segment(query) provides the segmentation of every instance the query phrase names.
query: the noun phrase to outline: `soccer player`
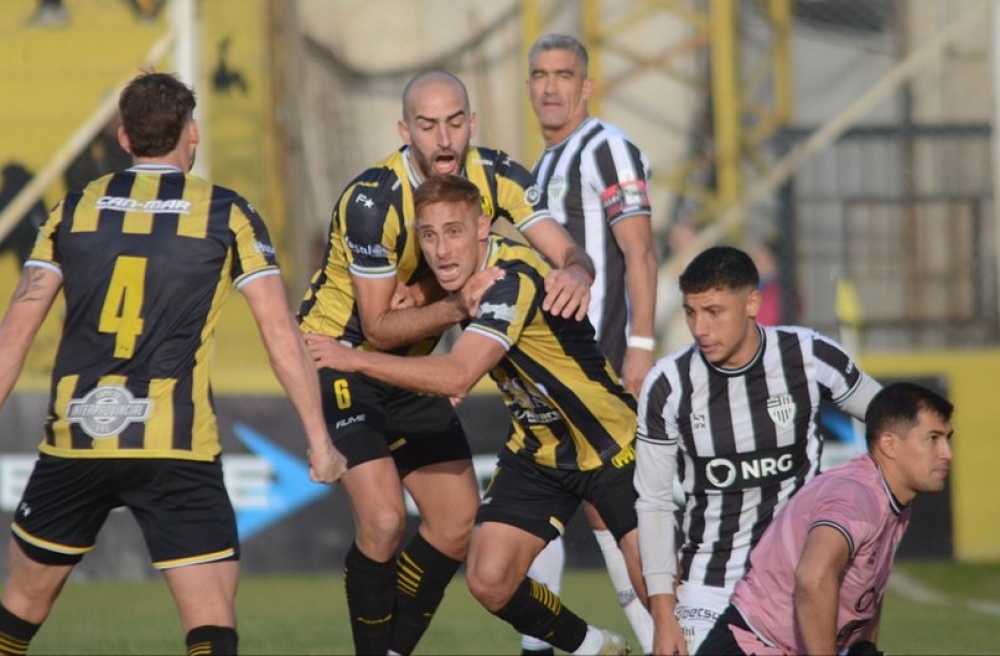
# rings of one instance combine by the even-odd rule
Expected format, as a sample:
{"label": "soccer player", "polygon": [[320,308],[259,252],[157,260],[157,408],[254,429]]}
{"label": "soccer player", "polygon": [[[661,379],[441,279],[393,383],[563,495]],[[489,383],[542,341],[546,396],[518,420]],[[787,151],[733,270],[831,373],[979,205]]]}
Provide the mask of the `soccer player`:
{"label": "soccer player", "polygon": [[[596,273],[588,312],[601,349],[621,376],[626,389],[636,395],[654,362],[654,324],[657,276],[647,185],[650,173],[647,156],[615,126],[589,115],[588,102],[596,84],[588,75],[588,54],[582,43],[571,35],[547,34],[536,40],[529,50],[527,91],[547,149],[531,170],[549,210],[593,259]],[[652,648],[653,622],[631,585],[620,550],[592,506],[585,504],[585,509],[619,599],[645,653]],[[544,645],[524,641],[527,652],[545,652]],[[542,574],[545,580],[558,580],[559,570]]]}
{"label": "soccer player", "polygon": [[235,603],[239,550],[234,512],[223,483],[217,427],[211,399],[210,366],[213,330],[231,283],[246,296],[276,374],[300,416],[308,436],[311,478],[330,484],[344,472],[347,462],[333,446],[324,422],[314,367],[290,312],[266,227],[254,208],[239,194],[190,175],[199,137],[192,114],[196,100],[191,90],[171,75],[156,73],[138,76],[120,93],[120,144],[133,156],[133,167],[101,178],[62,199],[45,223],[0,326],[0,405],[10,394],[35,335],[60,288],[67,302],[62,335],[53,370],[51,399],[39,456],[14,517],[8,557],[10,574],[0,597],[0,652],[24,654],[74,566],[90,551],[109,512],[120,505],[132,511],[144,535],[154,566],[162,572],[178,608],[189,654],[236,654]]}
{"label": "soccer player", "polygon": [[919,493],[939,492],[944,488],[952,456],[952,404],[931,390],[909,382],[889,384],[874,397],[866,412],[866,442],[869,451],[807,483],[778,513],[752,553],[749,570],[737,584],[731,602],[698,651],[709,655],[832,654],[875,654],[881,608],[895,553],[911,518],[910,504]]}
{"label": "soccer player", "polygon": [[490,234],[490,218],[483,212],[480,192],[473,183],[455,175],[428,179],[415,193],[416,237],[436,281],[447,293],[459,290],[481,269],[498,267],[504,275],[483,292],[478,308],[447,354],[411,358],[348,348],[331,340],[305,338],[319,365],[363,374],[420,393],[462,398],[487,372],[498,386],[513,417],[509,436],[479,510],[468,559],[467,580],[473,595],[490,611],[522,633],[542,638],[561,650],[577,653],[626,653],[623,637],[590,626],[566,607],[552,591],[526,577],[529,565],[546,543],[559,535],[583,499],[593,502],[626,553],[638,590],[642,591],[636,536],[635,491],[632,484],[635,402],[597,346],[591,322],[553,316],[541,310],[549,265],[530,248]]}
{"label": "soccer player", "polygon": [[[429,353],[442,331],[468,317],[482,289],[498,272],[484,271],[465,290],[426,304],[420,280],[427,273],[413,227],[413,195],[422,183],[439,175],[454,174],[467,178],[481,190],[484,210],[491,218],[507,218],[558,268],[545,281],[547,293],[542,309],[553,317],[582,319],[586,312],[593,272],[591,260],[544,208],[528,171],[502,152],[469,145],[476,124],[465,87],[455,76],[439,70],[417,74],[404,88],[399,132],[405,146],[353,179],[335,206],[323,266],[315,275],[300,310],[302,331],[364,349],[415,355]],[[448,400],[420,395],[359,374],[324,367],[319,373],[327,422],[336,443],[347,457],[349,469],[343,480],[355,517],[356,537],[345,559],[345,585],[356,651],[363,654],[410,653],[428,626],[452,576],[466,555],[480,495],[462,425]],[[404,486],[422,514],[419,529],[397,557],[405,527]]]}
{"label": "soccer player", "polygon": [[[780,506],[819,471],[821,448],[819,416],[821,402],[828,401],[859,420],[880,386],[862,371],[837,343],[805,327],[762,327],[755,321],[760,305],[758,270],[746,252],[725,245],[705,249],[688,264],[679,279],[687,325],[696,342],[659,360],[645,380],[640,396],[636,475],[640,545],[650,607],[656,627],[654,653],[694,652],[727,604],[733,587],[746,570],[749,554]],[[674,577],[679,553],[675,550],[674,490],[675,473],[684,491],[677,588]],[[687,647],[677,629],[682,628]]]}

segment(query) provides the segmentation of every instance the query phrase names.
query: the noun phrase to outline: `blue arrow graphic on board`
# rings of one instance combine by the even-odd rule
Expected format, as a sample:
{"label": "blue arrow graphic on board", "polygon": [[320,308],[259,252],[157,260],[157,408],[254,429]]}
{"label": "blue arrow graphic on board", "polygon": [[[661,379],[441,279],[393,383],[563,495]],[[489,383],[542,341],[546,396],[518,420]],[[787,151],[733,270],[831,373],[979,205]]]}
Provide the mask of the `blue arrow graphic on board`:
{"label": "blue arrow graphic on board", "polygon": [[260,508],[237,509],[237,523],[240,540],[247,539],[330,492],[330,487],[311,481],[306,463],[270,441],[263,435],[244,424],[236,423],[234,429],[235,436],[252,452],[268,462],[274,474],[273,481],[267,488]]}

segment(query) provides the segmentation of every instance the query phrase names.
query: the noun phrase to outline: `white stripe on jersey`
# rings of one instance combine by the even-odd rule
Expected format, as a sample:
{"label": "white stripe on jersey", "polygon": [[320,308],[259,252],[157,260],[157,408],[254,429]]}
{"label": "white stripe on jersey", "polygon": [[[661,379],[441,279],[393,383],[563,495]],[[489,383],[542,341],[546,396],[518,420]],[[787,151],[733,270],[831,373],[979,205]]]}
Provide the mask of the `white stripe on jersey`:
{"label": "white stripe on jersey", "polygon": [[[853,416],[850,408],[865,408],[878,388],[836,343],[808,328],[787,327],[758,327],[763,346],[749,364],[737,370],[721,369],[706,362],[695,344],[660,359],[647,379],[640,407],[638,439],[653,448],[678,449],[677,473],[686,497],[680,549],[681,580],[731,589],[744,572],[750,551],[779,507],[819,470],[822,447],[819,412],[821,401],[832,402]],[[639,490],[640,500],[647,491],[651,499],[674,481],[656,481],[655,458],[646,463],[637,458],[637,479],[657,489]],[[654,558],[672,558],[674,554],[655,554]],[[860,394],[868,399],[851,398]]]}

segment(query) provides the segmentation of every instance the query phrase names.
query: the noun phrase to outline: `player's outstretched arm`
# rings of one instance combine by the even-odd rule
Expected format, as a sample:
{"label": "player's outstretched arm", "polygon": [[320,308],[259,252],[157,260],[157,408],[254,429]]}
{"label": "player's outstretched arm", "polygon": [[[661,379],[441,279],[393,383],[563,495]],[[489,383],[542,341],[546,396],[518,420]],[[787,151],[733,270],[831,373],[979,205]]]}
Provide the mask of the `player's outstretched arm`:
{"label": "player's outstretched arm", "polygon": [[466,331],[461,334],[447,354],[420,356],[402,356],[352,349],[326,336],[311,334],[305,334],[305,341],[315,361],[317,368],[326,367],[348,372],[359,372],[387,383],[421,393],[463,399],[475,385],[504,355],[506,349],[497,341],[479,334]]}
{"label": "player's outstretched arm", "polygon": [[11,302],[0,324],[0,408],[13,388],[19,376],[30,347],[38,330],[43,322],[62,283],[61,275],[55,271],[44,267],[29,265],[23,268],[21,277],[11,299]]}
{"label": "player's outstretched arm", "polygon": [[837,623],[840,582],[840,577],[849,560],[849,546],[845,535],[832,526],[818,525],[810,530],[795,572],[795,590],[794,599],[796,628],[807,654],[836,654]]}
{"label": "player's outstretched arm", "polygon": [[546,296],[542,305],[543,310],[564,318],[575,317],[578,321],[584,318],[588,309],[590,300],[590,287],[595,277],[595,269],[592,259],[583,248],[579,246],[559,223],[553,219],[536,221],[522,233],[529,243],[556,267],[545,279]]}
{"label": "player's outstretched arm", "polygon": [[280,275],[267,275],[255,279],[241,287],[257,324],[273,370],[300,417],[309,442],[310,475],[315,482],[332,483],[339,479],[346,469],[346,459],[333,445],[328,433],[322,410],[317,375],[297,325],[288,308]]}

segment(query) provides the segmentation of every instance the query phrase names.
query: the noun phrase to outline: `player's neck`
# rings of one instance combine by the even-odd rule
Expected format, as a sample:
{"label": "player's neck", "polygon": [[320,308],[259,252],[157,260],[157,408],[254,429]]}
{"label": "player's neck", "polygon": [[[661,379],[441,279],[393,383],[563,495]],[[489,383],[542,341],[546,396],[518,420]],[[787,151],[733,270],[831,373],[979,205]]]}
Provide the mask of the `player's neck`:
{"label": "player's neck", "polygon": [[190,170],[190,165],[181,158],[177,153],[173,152],[159,157],[133,157],[133,166],[154,166],[175,168],[183,172]]}
{"label": "player's neck", "polygon": [[542,134],[546,148],[551,148],[560,144],[565,141],[585,123],[589,118],[589,114],[585,114],[574,122],[568,123],[557,129],[549,130],[542,128]]}
{"label": "player's neck", "polygon": [[872,459],[876,462],[890,494],[899,505],[904,507],[910,504],[916,496],[917,492],[904,483],[902,474],[893,465],[893,461],[889,459],[882,457],[876,452],[871,455]]}

